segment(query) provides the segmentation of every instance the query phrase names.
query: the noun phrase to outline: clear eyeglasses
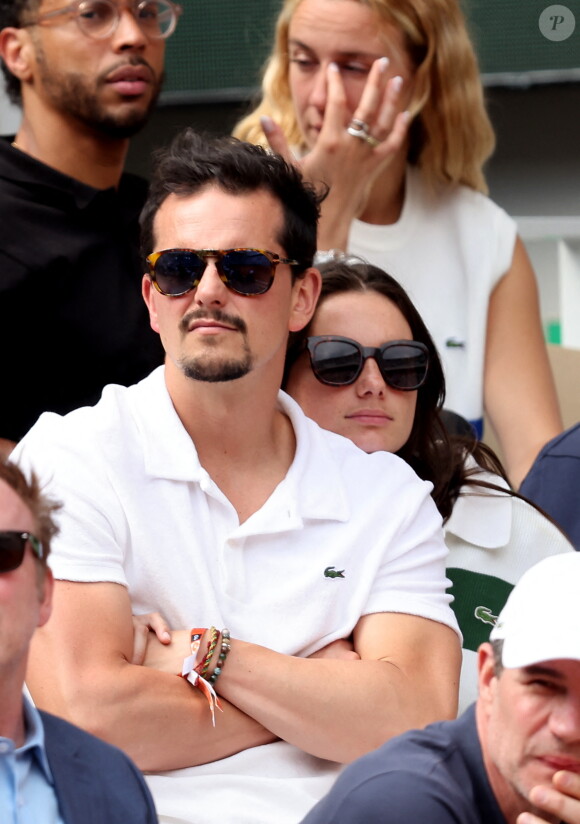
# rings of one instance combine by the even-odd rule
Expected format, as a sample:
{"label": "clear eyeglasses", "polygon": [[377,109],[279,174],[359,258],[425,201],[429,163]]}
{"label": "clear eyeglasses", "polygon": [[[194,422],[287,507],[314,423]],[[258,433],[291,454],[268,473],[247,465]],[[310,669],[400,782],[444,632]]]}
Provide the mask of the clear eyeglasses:
{"label": "clear eyeglasses", "polygon": [[[64,7],[38,15],[35,20],[25,23],[23,27],[43,24],[62,15],[74,16],[76,22],[83,33],[92,38],[103,39],[109,37],[117,30],[121,17],[121,7],[112,0],[77,0]],[[128,3],[128,7],[144,34],[150,39],[167,39],[175,30],[178,19],[182,12],[182,7],[170,0],[134,0]]]}

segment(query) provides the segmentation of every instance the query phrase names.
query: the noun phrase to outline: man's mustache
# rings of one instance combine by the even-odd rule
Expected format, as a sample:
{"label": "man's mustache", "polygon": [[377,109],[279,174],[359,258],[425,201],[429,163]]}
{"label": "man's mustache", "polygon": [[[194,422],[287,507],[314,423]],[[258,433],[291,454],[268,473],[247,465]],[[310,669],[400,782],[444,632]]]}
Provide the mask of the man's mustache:
{"label": "man's mustache", "polygon": [[185,315],[180,321],[179,328],[182,333],[187,333],[192,322],[199,320],[212,320],[232,327],[243,334],[247,333],[247,326],[243,319],[225,313],[218,309],[195,309]]}

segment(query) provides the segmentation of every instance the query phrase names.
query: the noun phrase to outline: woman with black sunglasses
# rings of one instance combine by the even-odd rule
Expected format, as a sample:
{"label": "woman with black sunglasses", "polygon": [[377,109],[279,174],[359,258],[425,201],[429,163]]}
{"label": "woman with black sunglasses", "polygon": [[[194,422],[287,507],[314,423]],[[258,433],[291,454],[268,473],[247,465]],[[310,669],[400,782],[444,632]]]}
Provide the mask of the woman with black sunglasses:
{"label": "woman with black sunglasses", "polygon": [[433,497],[444,521],[446,542],[450,551],[447,573],[453,585],[454,606],[464,637],[459,707],[463,710],[476,696],[476,649],[486,638],[510,590],[524,570],[545,556],[574,549],[556,526],[537,509],[510,489],[502,464],[492,450],[472,436],[448,434],[442,417],[445,387],[442,367],[435,345],[419,313],[400,284],[382,270],[352,258],[342,258],[322,265],[323,286],[316,312],[307,328],[295,334],[288,347],[284,388],[320,426],[348,437],[367,453],[382,450],[395,453],[408,462],[422,479],[433,483]]}

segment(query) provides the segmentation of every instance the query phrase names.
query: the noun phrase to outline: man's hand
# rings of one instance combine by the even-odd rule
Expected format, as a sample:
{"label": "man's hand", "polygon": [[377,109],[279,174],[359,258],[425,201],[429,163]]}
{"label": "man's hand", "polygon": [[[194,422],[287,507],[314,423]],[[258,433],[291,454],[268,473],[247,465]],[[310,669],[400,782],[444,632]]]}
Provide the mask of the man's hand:
{"label": "man's hand", "polygon": [[554,774],[551,785],[539,785],[531,789],[529,798],[536,808],[546,812],[546,818],[527,812],[519,815],[516,824],[551,824],[555,819],[570,824],[580,824],[580,774],[564,771],[559,771]]}
{"label": "man's hand", "polygon": [[172,630],[170,643],[164,642],[157,633],[150,632],[146,638],[146,647],[141,662],[146,667],[163,672],[177,674],[181,673],[184,659],[190,654],[190,630]]}
{"label": "man's hand", "polygon": [[156,612],[132,616],[134,636],[133,643],[133,652],[131,663],[137,665],[143,665],[145,660],[150,632],[154,633],[161,644],[167,645],[171,643],[171,633],[169,627],[160,613]]}
{"label": "man's hand", "polygon": [[352,639],[338,639],[308,656],[310,659],[327,659],[350,660],[360,660],[360,655],[355,651]]}

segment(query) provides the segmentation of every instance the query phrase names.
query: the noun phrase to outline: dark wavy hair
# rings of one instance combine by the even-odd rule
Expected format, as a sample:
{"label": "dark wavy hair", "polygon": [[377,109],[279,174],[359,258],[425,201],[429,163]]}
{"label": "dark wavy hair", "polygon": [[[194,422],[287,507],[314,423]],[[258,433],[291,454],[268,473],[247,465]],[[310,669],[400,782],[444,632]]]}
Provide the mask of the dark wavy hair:
{"label": "dark wavy hair", "polygon": [[243,142],[232,137],[214,137],[198,133],[190,127],[178,134],[169,146],[159,151],[155,156],[156,163],[147,201],[141,214],[141,247],[144,258],[153,251],[155,242],[153,229],[155,215],[167,197],[172,194],[181,197],[193,196],[207,186],[214,186],[233,194],[244,194],[262,190],[267,191],[281,204],[284,222],[278,239],[287,256],[300,262],[291,268],[293,276],[298,276],[311,266],[316,249],[318,217],[322,198],[302,177],[299,171],[280,156],[255,145]]}
{"label": "dark wavy hair", "polygon": [[[38,10],[41,0],[0,0],[0,30],[10,27],[20,28],[30,13]],[[3,60],[0,59],[0,64],[4,76],[6,93],[11,102],[15,104],[20,105],[22,97],[20,80],[9,71]]]}
{"label": "dark wavy hair", "polygon": [[[409,439],[396,454],[405,460],[421,478],[434,484],[432,495],[444,521],[449,517],[462,486],[486,487],[506,493],[506,489],[471,477],[479,468],[469,469],[465,466],[466,457],[472,455],[478,466],[501,477],[508,483],[507,477],[499,459],[491,449],[476,439],[475,435],[455,435],[448,432],[442,416],[445,393],[445,381],[441,362],[434,342],[423,320],[403,287],[392,277],[381,269],[351,257],[324,263],[318,267],[322,275],[322,287],[318,307],[331,295],[347,292],[376,292],[395,304],[410,326],[413,340],[421,342],[428,348],[429,366],[425,383],[418,390],[415,416]],[[285,370],[284,387],[290,371],[303,350],[317,313],[304,329],[291,335],[289,342]]]}

